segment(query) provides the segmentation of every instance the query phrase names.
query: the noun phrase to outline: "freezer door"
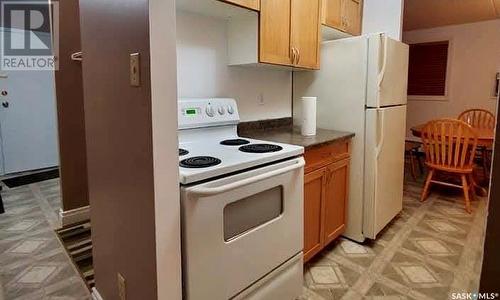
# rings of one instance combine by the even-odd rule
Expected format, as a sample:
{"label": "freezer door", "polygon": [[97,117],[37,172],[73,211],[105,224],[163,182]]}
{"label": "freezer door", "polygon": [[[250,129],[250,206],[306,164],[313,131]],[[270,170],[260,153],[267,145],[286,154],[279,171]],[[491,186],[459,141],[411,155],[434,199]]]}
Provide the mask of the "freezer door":
{"label": "freezer door", "polygon": [[396,105],[403,105],[407,103],[408,65],[409,46],[399,41],[390,38],[383,34],[378,34],[369,36],[368,65],[367,92],[367,107],[375,108]]}
{"label": "freezer door", "polygon": [[406,106],[402,105],[385,108],[366,110],[366,137],[365,158],[364,205],[363,232],[364,236],[371,239],[375,239],[377,235],[402,209],[404,169],[404,146],[405,140]]}

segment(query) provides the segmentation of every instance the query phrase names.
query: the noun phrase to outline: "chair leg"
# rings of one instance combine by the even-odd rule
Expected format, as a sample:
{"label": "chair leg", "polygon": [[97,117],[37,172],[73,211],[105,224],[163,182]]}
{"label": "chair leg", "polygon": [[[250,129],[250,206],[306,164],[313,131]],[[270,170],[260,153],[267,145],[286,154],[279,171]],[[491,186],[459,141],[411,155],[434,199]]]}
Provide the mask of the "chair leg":
{"label": "chair leg", "polygon": [[421,202],[425,201],[428,195],[432,179],[435,171],[434,169],[430,169],[430,170],[427,176],[420,200]]}
{"label": "chair leg", "polygon": [[486,180],[489,180],[490,174],[490,163],[488,155],[488,151],[486,148],[481,150],[483,164],[483,168],[484,176]]}
{"label": "chair leg", "polygon": [[415,182],[416,181],[417,181],[416,171],[415,164],[415,160],[413,151],[410,151],[409,155],[410,155],[411,172],[412,176]]}
{"label": "chair leg", "polygon": [[472,195],[473,195],[473,199],[475,198],[476,192],[476,188],[474,183],[475,183],[472,172],[471,174],[468,175],[469,188]]}
{"label": "chair leg", "polygon": [[469,184],[467,180],[467,176],[465,175],[461,175],[463,192],[464,192],[465,202],[465,207],[466,211],[470,214],[471,212],[471,208],[469,194]]}
{"label": "chair leg", "polygon": [[419,168],[420,174],[422,175],[424,174],[424,170],[422,161],[418,152],[418,151],[415,152]]}

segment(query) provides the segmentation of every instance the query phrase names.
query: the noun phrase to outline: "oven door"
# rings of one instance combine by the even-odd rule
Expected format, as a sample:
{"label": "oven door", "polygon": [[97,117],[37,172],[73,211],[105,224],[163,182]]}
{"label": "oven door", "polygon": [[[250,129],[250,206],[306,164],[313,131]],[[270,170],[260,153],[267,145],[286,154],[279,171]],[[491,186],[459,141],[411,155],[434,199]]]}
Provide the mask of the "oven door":
{"label": "oven door", "polygon": [[303,245],[303,175],[304,159],[300,157],[217,180],[189,187],[182,187],[182,220],[184,289],[187,299],[230,299],[302,251]]}

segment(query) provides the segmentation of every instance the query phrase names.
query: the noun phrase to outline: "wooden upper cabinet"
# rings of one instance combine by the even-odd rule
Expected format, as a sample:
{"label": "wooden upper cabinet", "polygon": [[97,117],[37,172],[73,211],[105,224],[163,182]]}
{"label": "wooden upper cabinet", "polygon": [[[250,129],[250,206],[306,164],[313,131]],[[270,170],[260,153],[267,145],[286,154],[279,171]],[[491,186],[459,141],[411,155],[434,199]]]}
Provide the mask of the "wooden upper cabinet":
{"label": "wooden upper cabinet", "polygon": [[260,0],[221,0],[221,1],[229,3],[238,5],[239,6],[247,8],[258,11],[260,8]]}
{"label": "wooden upper cabinet", "polygon": [[324,205],[325,209],[324,226],[324,241],[326,245],[335,239],[344,232],[346,221],[346,207],[348,196],[349,158],[329,165],[326,169],[326,183]]}
{"label": "wooden upper cabinet", "polygon": [[305,175],[304,180],[304,247],[303,251],[304,255],[304,261],[308,260],[316,254],[322,249],[324,236],[322,228],[323,218],[323,210],[325,191],[326,173],[324,169],[321,169]]}
{"label": "wooden upper cabinet", "polygon": [[323,2],[322,14],[321,18],[322,24],[354,35],[361,35],[362,9],[363,4],[362,0],[322,0]]}
{"label": "wooden upper cabinet", "polygon": [[345,25],[345,31],[354,35],[361,35],[362,9],[362,0],[344,0],[345,2],[344,7]]}
{"label": "wooden upper cabinet", "polygon": [[292,64],[297,67],[315,69],[319,69],[320,43],[320,16],[321,0],[291,0],[291,40]]}
{"label": "wooden upper cabinet", "polygon": [[290,42],[290,29],[291,7],[290,0],[265,0],[261,2],[260,11],[260,32],[259,36],[260,40],[260,47],[259,56],[260,62],[284,65],[288,65],[292,64]]}
{"label": "wooden upper cabinet", "polygon": [[332,27],[337,28],[342,28],[342,4],[343,0],[323,0],[322,10],[321,17],[322,24]]}

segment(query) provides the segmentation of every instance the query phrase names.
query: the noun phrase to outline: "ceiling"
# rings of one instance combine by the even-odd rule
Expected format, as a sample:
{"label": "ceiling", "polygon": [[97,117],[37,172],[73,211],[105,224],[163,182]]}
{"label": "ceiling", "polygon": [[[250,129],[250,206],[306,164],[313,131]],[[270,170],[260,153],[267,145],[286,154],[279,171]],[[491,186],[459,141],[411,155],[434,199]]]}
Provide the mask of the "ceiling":
{"label": "ceiling", "polygon": [[469,23],[500,18],[500,0],[405,0],[404,23],[404,31],[411,30],[436,27],[448,25]]}

